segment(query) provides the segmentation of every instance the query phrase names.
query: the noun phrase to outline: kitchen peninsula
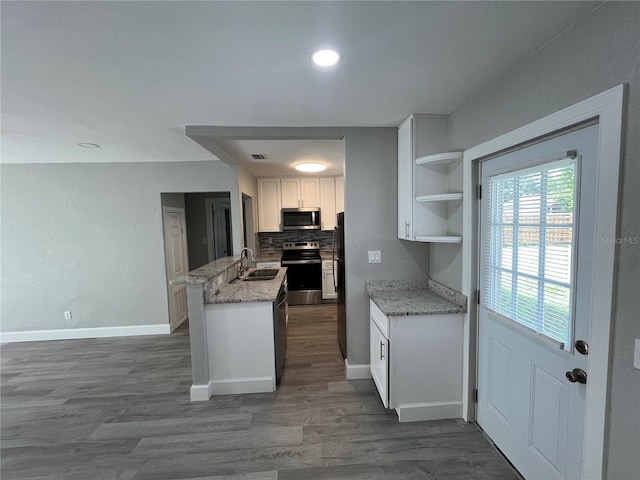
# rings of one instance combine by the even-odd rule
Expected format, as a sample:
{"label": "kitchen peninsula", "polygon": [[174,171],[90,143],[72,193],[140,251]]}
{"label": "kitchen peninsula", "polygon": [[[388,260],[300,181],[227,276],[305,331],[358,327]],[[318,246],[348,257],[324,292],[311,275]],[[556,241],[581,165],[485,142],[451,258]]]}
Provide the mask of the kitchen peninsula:
{"label": "kitchen peninsula", "polygon": [[266,271],[253,269],[240,276],[240,256],[221,258],[174,280],[171,284],[186,284],[187,294],[193,382],[190,391],[191,401],[208,400],[212,395],[246,393],[268,392],[276,390],[276,381],[282,367],[286,345],[286,268],[273,269],[272,274],[267,276]]}

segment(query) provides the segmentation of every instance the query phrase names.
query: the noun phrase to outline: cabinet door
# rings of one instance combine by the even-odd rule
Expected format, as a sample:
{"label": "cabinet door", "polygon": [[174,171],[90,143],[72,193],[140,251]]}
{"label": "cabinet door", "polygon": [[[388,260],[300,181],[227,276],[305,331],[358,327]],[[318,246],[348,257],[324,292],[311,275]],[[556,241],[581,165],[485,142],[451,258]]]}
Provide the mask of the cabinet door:
{"label": "cabinet door", "polygon": [[413,205],[414,201],[413,174],[414,161],[413,134],[413,118],[409,118],[398,128],[398,156],[397,160],[398,164],[398,238],[409,240],[413,240]]}
{"label": "cabinet door", "polygon": [[319,178],[302,178],[300,181],[300,206],[306,208],[320,208],[320,185]]}
{"label": "cabinet door", "polygon": [[332,269],[325,269],[321,272],[323,273],[322,296],[323,299],[333,299],[337,298],[337,295],[334,282],[334,273]]}
{"label": "cabinet door", "polygon": [[331,230],[335,227],[336,223],[335,185],[334,178],[320,178],[320,199],[321,219],[322,223],[321,230]]}
{"label": "cabinet door", "polygon": [[372,319],[370,319],[370,371],[379,394],[385,408],[389,407],[389,364],[388,360],[389,342]]}
{"label": "cabinet door", "polygon": [[296,178],[281,178],[282,200],[281,208],[297,208],[301,207],[300,200],[300,180]]}
{"label": "cabinet door", "polygon": [[345,192],[344,187],[345,183],[344,180],[344,176],[340,176],[335,178],[335,188],[336,194],[335,192],[336,198],[335,202],[336,204],[336,213],[344,212],[345,204],[344,206]]}
{"label": "cabinet door", "polygon": [[269,232],[280,231],[281,192],[280,191],[280,179],[269,179],[263,178],[257,180],[258,186],[258,226],[260,232]]}

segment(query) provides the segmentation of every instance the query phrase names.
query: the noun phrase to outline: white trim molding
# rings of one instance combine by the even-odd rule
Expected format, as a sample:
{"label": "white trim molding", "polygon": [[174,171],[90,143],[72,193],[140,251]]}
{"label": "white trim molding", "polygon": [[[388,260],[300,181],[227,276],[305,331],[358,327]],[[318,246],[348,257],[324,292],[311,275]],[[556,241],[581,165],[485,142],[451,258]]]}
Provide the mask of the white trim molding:
{"label": "white trim molding", "polygon": [[347,380],[370,379],[371,377],[370,368],[370,364],[349,364],[348,359],[345,358],[345,368],[346,376]]}
{"label": "white trim molding", "polygon": [[0,343],[28,342],[35,341],[57,340],[80,339],[111,337],[155,335],[159,335],[170,334],[170,328],[169,324],[157,324],[155,325],[123,326],[113,327],[78,328],[66,329],[46,330],[7,332],[0,333]]}
{"label": "white trim molding", "polygon": [[[599,158],[598,162],[595,221],[595,240],[597,244],[593,261],[593,283],[591,299],[592,322],[590,334],[589,379],[586,389],[586,412],[585,419],[583,478],[604,478],[607,411],[608,373],[610,358],[611,325],[613,310],[614,266],[615,242],[605,240],[615,238],[618,212],[618,192],[621,152],[624,85],[620,85],[609,90],[522,127],[465,151],[463,159],[463,192],[473,192],[477,183],[478,164],[480,159],[586,121],[596,118],[599,124]],[[463,266],[462,293],[473,299],[477,288],[478,202],[474,195],[465,195],[463,201],[463,237],[462,256]],[[475,302],[470,302],[470,308],[465,317],[464,334],[463,413],[466,419],[473,419],[474,411],[471,393],[476,384],[476,340],[477,320]]]}
{"label": "white trim molding", "polygon": [[460,401],[453,402],[434,402],[420,403],[402,404],[396,408],[400,422],[408,422],[456,418],[462,417],[462,409],[463,403]]}

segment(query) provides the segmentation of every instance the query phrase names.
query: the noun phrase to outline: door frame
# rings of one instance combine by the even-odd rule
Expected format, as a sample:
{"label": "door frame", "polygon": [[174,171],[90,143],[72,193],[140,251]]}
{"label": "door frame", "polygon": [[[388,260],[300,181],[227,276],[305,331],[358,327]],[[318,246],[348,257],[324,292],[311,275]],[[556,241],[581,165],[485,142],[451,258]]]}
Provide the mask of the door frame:
{"label": "door frame", "polygon": [[[619,173],[621,154],[623,103],[625,94],[625,85],[620,85],[529,124],[466,150],[463,156],[463,192],[475,192],[479,181],[479,161],[503,151],[597,117],[599,125],[599,151],[597,187],[597,207],[595,213],[595,238],[602,241],[594,252],[593,271],[598,273],[593,280],[591,307],[593,314],[590,339],[589,380],[586,389],[586,397],[583,478],[602,478],[604,474],[607,419],[608,374],[610,358],[611,325],[613,306],[615,240],[617,222]],[[475,421],[474,391],[477,387],[477,312],[479,217],[479,201],[475,195],[464,194],[463,203],[462,292],[470,300],[464,322],[463,399],[463,414],[466,421]]]}
{"label": "door frame", "polygon": [[173,295],[172,287],[170,284],[169,273],[170,269],[169,264],[168,246],[166,224],[166,217],[168,213],[178,213],[182,215],[182,228],[183,232],[182,237],[184,257],[183,260],[186,266],[187,274],[189,270],[188,249],[186,231],[186,209],[182,207],[162,206],[162,216],[163,236],[164,246],[165,268],[165,279],[167,287],[168,302],[169,324],[170,331],[172,332],[183,323],[187,319],[184,319],[175,325],[172,325],[172,313],[174,309],[173,300],[172,301]]}

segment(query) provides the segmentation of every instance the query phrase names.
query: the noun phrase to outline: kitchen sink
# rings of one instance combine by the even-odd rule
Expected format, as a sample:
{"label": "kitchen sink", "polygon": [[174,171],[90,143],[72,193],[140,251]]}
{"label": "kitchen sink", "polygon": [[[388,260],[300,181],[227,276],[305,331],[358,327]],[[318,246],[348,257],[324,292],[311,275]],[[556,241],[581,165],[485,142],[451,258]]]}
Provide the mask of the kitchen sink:
{"label": "kitchen sink", "polygon": [[270,280],[274,279],[277,275],[279,271],[278,269],[257,269],[250,272],[243,280],[246,281],[263,281]]}

